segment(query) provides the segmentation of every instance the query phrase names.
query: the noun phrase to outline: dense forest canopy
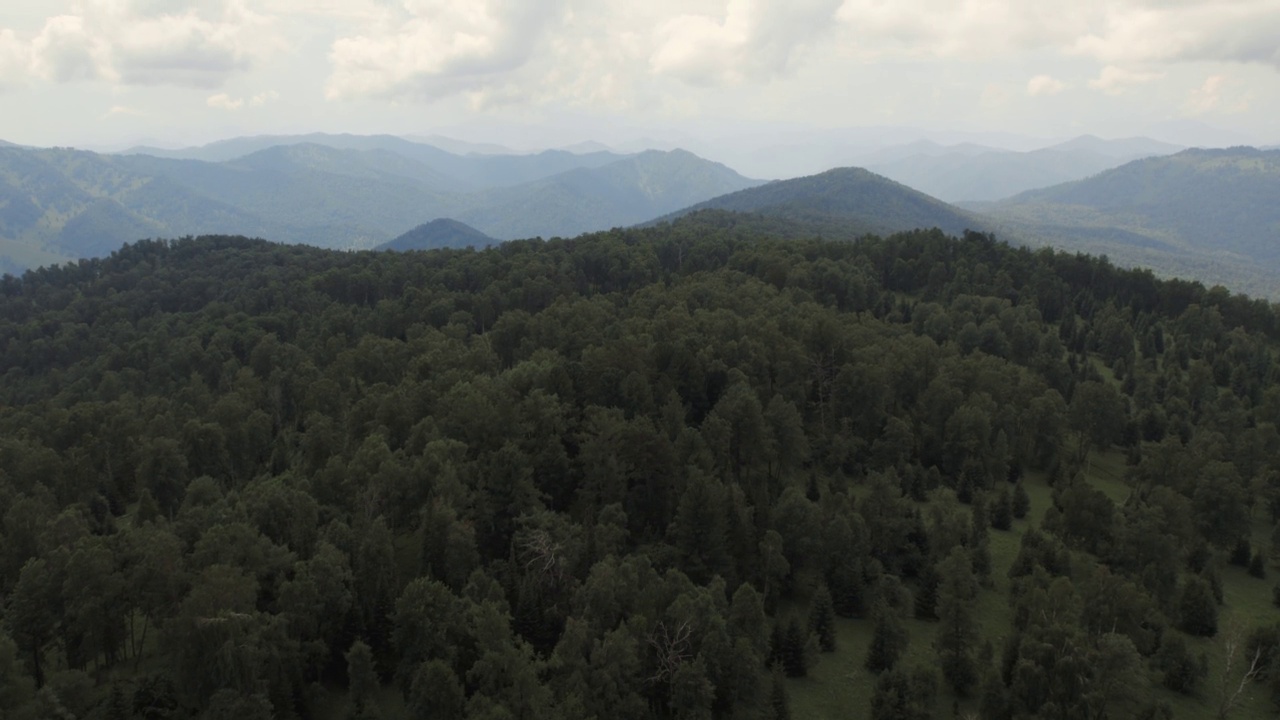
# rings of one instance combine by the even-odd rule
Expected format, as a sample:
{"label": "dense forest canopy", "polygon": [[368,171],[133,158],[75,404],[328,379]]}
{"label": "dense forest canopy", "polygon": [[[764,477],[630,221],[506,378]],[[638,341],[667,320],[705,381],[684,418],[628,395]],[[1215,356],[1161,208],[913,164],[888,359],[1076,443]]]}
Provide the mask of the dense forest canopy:
{"label": "dense forest canopy", "polygon": [[1273,603],[1280,519],[1280,315],[1269,303],[1113,266],[1103,258],[1009,247],[985,235],[924,231],[855,240],[777,239],[761,219],[710,210],[656,227],[463,251],[345,253],[224,236],[134,243],[109,256],[0,280],[0,715],[7,718],[784,718],[812,713],[830,693],[871,718],[1071,718],[1266,717],[1280,694],[1280,626]]}

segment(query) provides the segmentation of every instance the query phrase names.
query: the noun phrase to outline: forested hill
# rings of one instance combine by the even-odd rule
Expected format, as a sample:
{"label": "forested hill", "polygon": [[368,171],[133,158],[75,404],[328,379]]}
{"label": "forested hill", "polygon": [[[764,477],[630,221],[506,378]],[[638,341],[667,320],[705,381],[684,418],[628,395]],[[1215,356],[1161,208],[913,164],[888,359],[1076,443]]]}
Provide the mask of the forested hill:
{"label": "forested hill", "polygon": [[401,251],[440,249],[444,248],[461,249],[471,247],[482,249],[498,243],[498,241],[463,223],[447,218],[440,218],[419,226],[375,249]]}
{"label": "forested hill", "polygon": [[979,217],[876,174],[860,168],[838,168],[820,174],[766,184],[711,199],[664,218],[668,220],[697,210],[712,209],[751,213],[777,218],[827,237],[850,238],[865,234],[881,234],[936,227],[946,232],[958,234],[966,230],[982,230],[986,225]]}
{"label": "forested hill", "polygon": [[705,211],[669,224],[563,240],[510,242],[485,251],[339,252],[227,237],[133,243],[107,257],[0,279],[0,717],[43,718],[574,718],[956,718],[1273,718],[1280,675],[1280,627],[1273,604],[1280,510],[1280,392],[1276,354],[1280,319],[1271,305],[1081,256],[1008,247],[980,234],[954,239],[932,230],[853,242],[769,238],[752,218]]}

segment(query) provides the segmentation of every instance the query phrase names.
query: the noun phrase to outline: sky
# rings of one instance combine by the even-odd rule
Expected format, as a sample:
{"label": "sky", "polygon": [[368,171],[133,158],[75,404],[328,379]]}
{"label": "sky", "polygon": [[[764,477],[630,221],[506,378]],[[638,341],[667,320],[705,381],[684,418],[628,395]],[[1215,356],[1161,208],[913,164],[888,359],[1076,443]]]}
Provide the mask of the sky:
{"label": "sky", "polygon": [[144,142],[173,148],[242,135],[330,132],[442,135],[525,150],[592,140],[618,147],[685,145],[750,164],[751,153],[775,153],[786,147],[881,144],[924,132],[941,141],[973,140],[1023,149],[1087,133],[1107,137],[1148,135],[1185,144],[1280,143],[1280,0],[376,0],[4,0],[0,7],[0,139],[29,145],[111,149]]}

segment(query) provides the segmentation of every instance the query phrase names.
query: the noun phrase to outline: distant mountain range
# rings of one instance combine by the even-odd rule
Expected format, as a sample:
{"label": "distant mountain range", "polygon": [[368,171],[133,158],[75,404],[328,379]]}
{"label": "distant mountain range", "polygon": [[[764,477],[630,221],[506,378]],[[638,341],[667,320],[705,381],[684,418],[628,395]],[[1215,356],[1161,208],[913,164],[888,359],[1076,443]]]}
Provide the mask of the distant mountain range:
{"label": "distant mountain range", "polygon": [[440,218],[419,226],[396,238],[374,249],[386,251],[410,251],[419,250],[476,248],[482,249],[501,242],[463,223],[447,218]]}
{"label": "distant mountain range", "polygon": [[1000,231],[1070,248],[1108,254],[1114,261],[1151,267],[1162,274],[1197,278],[1209,284],[1220,283],[1257,295],[1275,297],[1280,287],[1280,151],[1241,147],[1218,150],[1191,149],[1169,156],[1138,160],[1087,179],[1032,191],[998,202],[965,205],[987,216]]}
{"label": "distant mountain range", "polygon": [[1144,138],[1105,140],[1091,136],[1082,136],[1066,142],[1034,151],[1020,152],[1001,150],[970,144],[946,146],[922,142],[879,151],[866,158],[865,166],[869,169],[947,202],[994,200],[1009,197],[1028,190],[1085,178],[1138,158],[1169,154],[1179,151],[1181,147]]}
{"label": "distant mountain range", "polygon": [[[534,154],[460,153],[390,135],[316,134],[309,135],[244,137],[221,141],[198,147],[176,150],[136,147],[119,154],[129,156],[144,156],[180,160],[194,160],[217,163],[239,160],[264,151],[303,145],[324,147],[333,149],[399,156],[402,165],[405,160],[422,166],[446,182],[452,191],[470,191],[523,184],[582,167],[600,167],[630,156],[608,152],[575,153],[563,150],[548,150]],[[452,140],[452,146],[469,147]]]}
{"label": "distant mountain range", "polygon": [[219,161],[130,153],[107,155],[77,150],[0,147],[0,266],[5,272],[68,258],[103,255],[126,242],[148,237],[230,233],[337,248],[367,248],[379,245],[433,218],[452,217],[498,239],[575,234],[635,223],[729,192],[759,184],[725,167],[682,151],[627,154],[551,151],[530,155],[459,155],[392,137],[321,136],[328,144],[292,141],[264,147],[270,140],[253,137],[192,150],[187,155],[233,158]]}
{"label": "distant mountain range", "polygon": [[994,233],[1002,239],[1106,254],[1118,263],[1148,266],[1160,274],[1190,277],[1271,298],[1280,291],[1280,149],[1183,150],[1144,138],[1111,141],[1085,136],[1054,146],[1026,152],[1001,151],[971,143],[946,146],[922,141],[876,150],[871,166],[921,174],[918,186],[978,197],[1075,173],[1087,176],[993,201],[951,204],[870,169],[847,167],[799,178],[764,183],[682,150],[618,154],[593,144],[532,154],[457,154],[429,145],[389,136],[312,135],[283,138],[245,138],[160,156],[137,152],[106,155],[62,148],[34,149],[0,142],[0,272],[110,252],[125,242],[142,238],[208,234],[239,234],[325,247],[401,249],[482,246],[513,238],[571,236],[600,229],[669,220],[703,210],[764,216],[783,234],[848,238],[934,226],[954,235],[968,229]]}

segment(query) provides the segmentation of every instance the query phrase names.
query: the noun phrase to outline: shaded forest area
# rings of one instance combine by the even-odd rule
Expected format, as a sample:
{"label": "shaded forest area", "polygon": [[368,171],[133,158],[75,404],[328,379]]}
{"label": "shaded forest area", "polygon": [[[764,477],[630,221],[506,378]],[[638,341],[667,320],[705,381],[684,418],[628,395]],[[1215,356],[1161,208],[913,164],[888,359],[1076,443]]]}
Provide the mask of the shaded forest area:
{"label": "shaded forest area", "polygon": [[[138,242],[104,258],[0,280],[0,714],[5,718],[615,718],[787,718],[801,678],[838,651],[836,628],[864,622],[874,635],[863,664],[877,679],[858,711],[876,719],[950,717],[961,709],[989,718],[1168,718],[1184,695],[1206,717],[1237,717],[1249,696],[1270,713],[1280,695],[1280,623],[1272,608],[1249,624],[1225,623],[1224,578],[1237,571],[1270,602],[1280,553],[1279,315],[1271,304],[1112,266],[1104,259],[1006,246],[985,235],[918,232],[855,241],[771,240],[750,217],[703,211],[669,225],[561,240],[512,242],[483,252],[345,253],[226,237]],[[993,587],[991,539],[1029,521],[1006,578],[1007,627],[981,626],[974,607]],[[1102,455],[1123,458],[1125,495],[1116,502],[1088,481]],[[1044,515],[1028,519],[1030,482],[1052,486]],[[904,620],[929,622],[930,638],[907,638]],[[1205,653],[1204,637],[1220,639],[1223,652]]]}

